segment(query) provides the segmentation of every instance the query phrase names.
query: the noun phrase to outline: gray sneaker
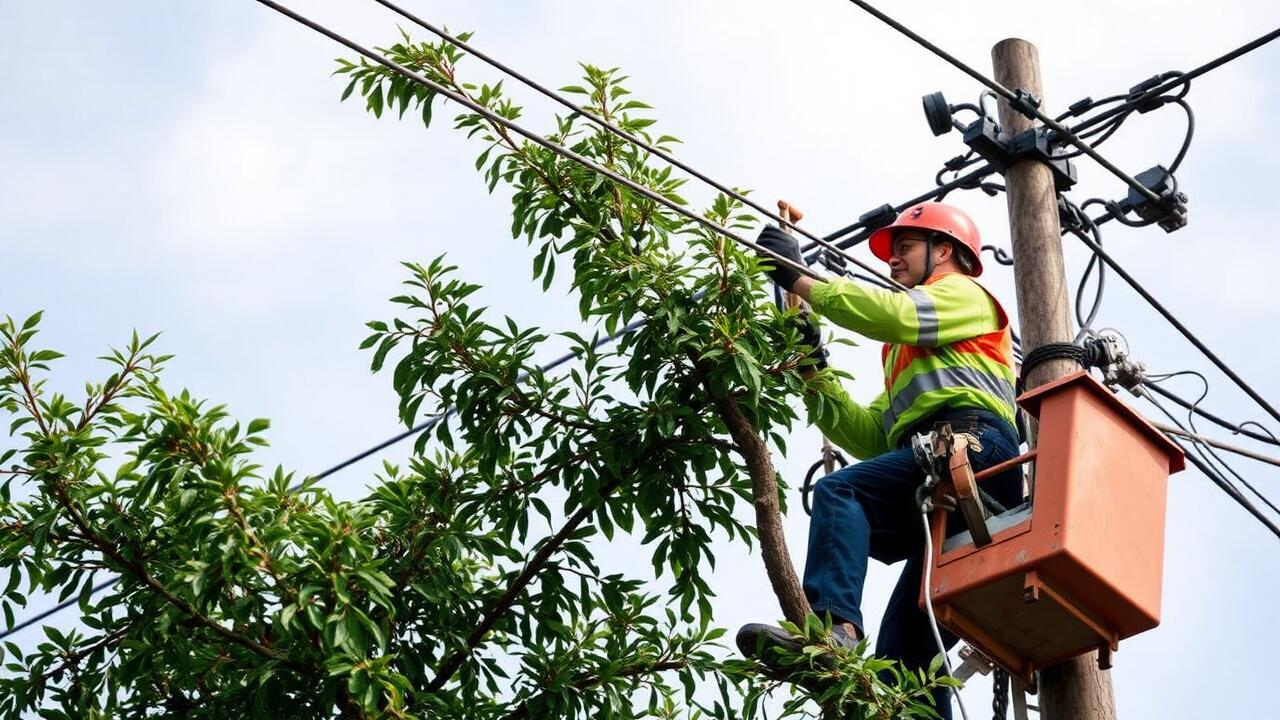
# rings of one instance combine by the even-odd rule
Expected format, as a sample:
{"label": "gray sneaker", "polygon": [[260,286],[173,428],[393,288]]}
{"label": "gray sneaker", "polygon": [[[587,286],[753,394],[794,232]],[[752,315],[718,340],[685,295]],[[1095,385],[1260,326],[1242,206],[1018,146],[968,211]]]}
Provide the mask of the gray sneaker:
{"label": "gray sneaker", "polygon": [[[774,675],[774,679],[782,679],[796,669],[802,669],[797,666],[784,666],[779,663],[779,653],[795,655],[802,653],[805,644],[803,640],[776,626],[752,623],[742,626],[736,636],[737,647],[744,656],[761,661]],[[833,624],[828,641],[833,646],[853,650],[862,639],[858,628],[850,623]],[[835,668],[835,658],[830,652],[815,657],[815,664],[822,669],[831,670]]]}

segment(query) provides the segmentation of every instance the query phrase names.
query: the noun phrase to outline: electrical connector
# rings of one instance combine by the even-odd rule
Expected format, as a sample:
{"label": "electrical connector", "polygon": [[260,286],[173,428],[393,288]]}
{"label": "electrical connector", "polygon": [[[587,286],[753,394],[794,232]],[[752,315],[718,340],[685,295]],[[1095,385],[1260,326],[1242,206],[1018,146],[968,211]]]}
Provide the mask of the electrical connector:
{"label": "electrical connector", "polygon": [[1151,201],[1136,190],[1130,187],[1126,199],[1117,204],[1122,212],[1131,211],[1148,224],[1157,224],[1167,232],[1172,232],[1187,225],[1187,195],[1177,190],[1177,182],[1173,175],[1161,164],[1135,175],[1135,180],[1158,196],[1160,201]]}

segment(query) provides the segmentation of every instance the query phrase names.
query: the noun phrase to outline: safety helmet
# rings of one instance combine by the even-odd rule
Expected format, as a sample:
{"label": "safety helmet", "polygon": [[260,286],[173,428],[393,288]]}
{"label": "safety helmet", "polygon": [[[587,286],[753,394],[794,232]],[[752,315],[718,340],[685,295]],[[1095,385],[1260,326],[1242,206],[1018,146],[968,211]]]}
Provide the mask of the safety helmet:
{"label": "safety helmet", "polygon": [[968,215],[956,207],[938,202],[924,202],[908,208],[899,215],[892,224],[874,231],[869,238],[869,246],[875,256],[887,262],[892,256],[894,234],[900,229],[913,228],[940,233],[967,249],[973,264],[973,276],[981,276],[983,269],[980,256],[981,242],[977,227]]}

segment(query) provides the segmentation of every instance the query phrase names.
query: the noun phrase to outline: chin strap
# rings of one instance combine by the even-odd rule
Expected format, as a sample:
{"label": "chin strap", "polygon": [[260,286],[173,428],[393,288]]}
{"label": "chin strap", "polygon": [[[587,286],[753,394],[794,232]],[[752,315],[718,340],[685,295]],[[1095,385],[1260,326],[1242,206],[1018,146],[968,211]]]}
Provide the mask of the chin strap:
{"label": "chin strap", "polygon": [[934,244],[934,233],[930,233],[926,239],[926,261],[925,272],[918,284],[923,284],[929,280],[935,270],[933,254]]}

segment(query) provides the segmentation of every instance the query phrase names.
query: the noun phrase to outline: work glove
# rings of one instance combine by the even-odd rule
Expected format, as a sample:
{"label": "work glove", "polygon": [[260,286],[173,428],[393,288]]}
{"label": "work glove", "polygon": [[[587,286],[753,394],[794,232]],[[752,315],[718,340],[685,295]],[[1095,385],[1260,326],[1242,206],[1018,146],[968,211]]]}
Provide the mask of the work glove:
{"label": "work glove", "polygon": [[[775,226],[768,224],[761,232],[757,239],[758,245],[798,264],[803,265],[798,241]],[[771,256],[761,253],[760,257],[773,262],[767,272],[772,280],[784,289],[790,291],[792,287],[800,276],[799,272],[789,267],[781,265]]]}
{"label": "work glove", "polygon": [[811,367],[816,370],[828,368],[827,353],[823,347],[820,330],[808,312],[803,312],[800,316],[800,333],[802,343],[814,349],[808,357],[815,361]]}

